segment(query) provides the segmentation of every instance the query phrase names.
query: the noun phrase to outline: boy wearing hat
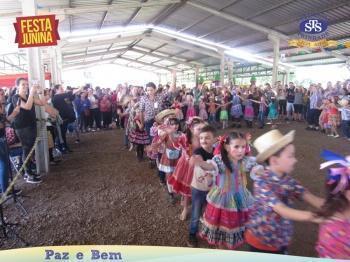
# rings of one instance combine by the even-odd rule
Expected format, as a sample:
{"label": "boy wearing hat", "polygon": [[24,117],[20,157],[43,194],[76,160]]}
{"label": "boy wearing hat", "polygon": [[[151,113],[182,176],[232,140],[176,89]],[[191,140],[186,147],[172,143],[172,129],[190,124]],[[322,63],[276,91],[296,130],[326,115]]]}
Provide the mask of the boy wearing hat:
{"label": "boy wearing hat", "polygon": [[245,237],[251,251],[258,252],[285,254],[292,237],[293,231],[292,220],[299,221],[314,221],[314,216],[312,212],[298,210],[291,208],[294,199],[304,200],[311,205],[317,208],[321,207],[323,203],[322,199],[315,196],[305,189],[300,183],[290,176],[297,161],[295,157],[295,147],[293,143],[295,130],[294,130],[283,136],[278,130],[273,130],[254,140],[254,147],[258,150],[257,162],[265,165],[265,169],[256,176],[253,189],[255,200],[250,216]]}

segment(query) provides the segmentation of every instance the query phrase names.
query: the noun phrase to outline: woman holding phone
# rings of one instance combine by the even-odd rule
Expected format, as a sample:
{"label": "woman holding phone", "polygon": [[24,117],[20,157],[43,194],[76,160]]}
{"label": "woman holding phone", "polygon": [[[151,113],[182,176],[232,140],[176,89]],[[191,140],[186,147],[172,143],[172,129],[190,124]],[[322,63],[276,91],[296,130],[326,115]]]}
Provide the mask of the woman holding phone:
{"label": "woman holding phone", "polygon": [[[35,105],[44,106],[45,102],[39,99],[37,95],[39,94],[39,87],[38,83],[34,83],[29,90],[28,80],[24,78],[19,78],[16,80],[17,94],[12,97],[11,101],[14,108],[15,115],[13,121],[13,125],[16,133],[22,145],[23,156],[23,162],[25,161],[35,143],[37,132],[36,124]],[[35,168],[34,162],[30,160],[27,164],[25,168],[25,179],[27,183],[40,183],[41,181],[40,177],[34,172]]]}

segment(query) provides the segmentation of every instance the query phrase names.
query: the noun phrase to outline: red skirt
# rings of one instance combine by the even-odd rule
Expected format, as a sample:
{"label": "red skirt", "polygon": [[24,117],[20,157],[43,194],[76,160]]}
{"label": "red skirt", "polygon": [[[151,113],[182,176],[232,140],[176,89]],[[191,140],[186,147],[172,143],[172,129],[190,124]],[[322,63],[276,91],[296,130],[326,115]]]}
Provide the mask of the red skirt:
{"label": "red skirt", "polygon": [[171,176],[169,176],[168,180],[168,184],[172,192],[179,194],[183,196],[191,197],[191,185],[193,176],[194,168],[193,166],[189,164],[189,157],[184,151],[179,159],[174,171]]}

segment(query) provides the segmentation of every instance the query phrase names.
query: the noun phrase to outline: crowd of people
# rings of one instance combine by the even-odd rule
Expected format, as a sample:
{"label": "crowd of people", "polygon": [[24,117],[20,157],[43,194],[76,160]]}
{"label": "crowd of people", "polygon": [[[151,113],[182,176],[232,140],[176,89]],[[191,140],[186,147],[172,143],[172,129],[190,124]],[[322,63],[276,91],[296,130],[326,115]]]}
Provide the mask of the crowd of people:
{"label": "crowd of people", "polygon": [[[349,140],[349,97],[350,85],[349,81],[342,83],[337,83],[334,87],[329,84],[325,89],[318,85],[311,84],[309,88],[295,87],[293,83],[283,87],[279,82],[273,87],[266,83],[265,88],[257,88],[254,83],[246,89],[239,87],[220,87],[212,89],[202,86],[189,90],[172,87],[157,87],[152,83],[147,83],[144,95],[137,93],[138,88],[120,98],[122,107],[117,113],[124,121],[125,147],[131,150],[135,147],[138,161],[143,161],[146,153],[151,162],[151,168],[156,166],[161,185],[167,190],[171,203],[176,204],[176,194],[181,196],[182,211],[179,217],[182,221],[190,217],[189,224],[188,246],[197,247],[199,237],[220,248],[234,249],[246,242],[252,251],[260,252],[286,254],[293,234],[292,220],[320,223],[320,235],[316,248],[320,257],[350,258],[350,247],[348,238],[350,213],[350,178],[344,158],[327,151],[324,155],[328,166],[336,163],[343,166],[342,172],[336,172],[328,176],[326,187],[328,193],[326,199],[315,196],[290,175],[296,164],[294,141],[294,130],[284,136],[275,128],[279,125],[284,125],[294,122],[305,121],[307,130],[321,131],[330,136],[339,137],[337,130],[340,124],[345,138]],[[251,135],[238,132],[244,119],[247,128],[264,128],[266,119],[271,122],[272,130],[256,139],[253,145]],[[315,213],[292,208],[293,200],[302,200],[319,210]],[[217,137],[215,127],[224,129],[233,126],[236,131]],[[253,181],[253,194],[247,189],[248,179]],[[259,154],[252,158],[252,146]]]}
{"label": "crowd of people", "polygon": [[[221,248],[234,249],[246,242],[254,252],[286,253],[293,233],[292,220],[320,223],[320,237],[316,247],[321,257],[350,258],[350,242],[348,238],[350,215],[350,176],[344,171],[329,175],[326,186],[328,194],[325,200],[312,194],[290,175],[296,163],[293,131],[283,136],[276,128],[281,125],[291,125],[295,122],[307,122],[306,130],[319,131],[335,138],[340,136],[338,130],[340,126],[345,139],[350,140],[350,81],[340,82],[323,87],[319,84],[312,84],[306,89],[291,82],[284,86],[279,82],[273,85],[257,86],[254,80],[249,87],[232,86],[210,87],[200,84],[192,88],[156,85],[150,81],[145,87],[118,85],[115,90],[88,86],[63,89],[61,84],[45,90],[35,85],[29,87],[26,78],[16,80],[16,88],[6,91],[0,89],[1,143],[10,145],[20,142],[24,161],[33,146],[37,135],[34,105],[44,106],[47,120],[51,165],[59,164],[54,155],[56,150],[65,153],[71,152],[66,136],[69,130],[76,135],[75,143],[80,141],[79,133],[100,131],[115,126],[123,129],[125,150],[135,150],[138,162],[149,158],[150,168],[157,168],[160,184],[167,190],[171,203],[176,203],[176,195],[180,195],[183,208],[180,220],[190,219],[189,225],[188,246],[197,247],[199,237]],[[243,134],[238,131],[243,125],[248,128],[265,128],[267,120],[273,129],[252,142],[251,134]],[[25,167],[24,177],[27,183],[40,183],[41,179],[35,171],[35,162],[33,158]],[[301,199],[318,209],[318,213],[293,209],[291,205],[295,199]],[[9,183],[3,163],[0,182],[3,193]],[[217,137],[216,129],[233,127],[236,131]],[[248,190],[247,186],[249,178],[254,182],[253,193]],[[335,156],[328,152],[324,154],[326,160],[335,160]],[[252,146],[258,153],[257,157],[252,157]],[[347,167],[343,157],[337,163]],[[335,231],[345,233],[333,235]]]}

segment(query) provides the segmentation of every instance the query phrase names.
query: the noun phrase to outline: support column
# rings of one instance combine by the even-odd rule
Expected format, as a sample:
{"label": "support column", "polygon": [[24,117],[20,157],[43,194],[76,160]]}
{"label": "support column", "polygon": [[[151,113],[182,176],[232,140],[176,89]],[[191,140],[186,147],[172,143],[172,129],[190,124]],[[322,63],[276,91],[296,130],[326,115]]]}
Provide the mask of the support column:
{"label": "support column", "polygon": [[50,67],[51,77],[51,81],[53,85],[59,84],[58,79],[58,71],[57,58],[56,51],[54,47],[50,47],[49,49],[50,57]]}
{"label": "support column", "polygon": [[172,84],[176,89],[176,80],[177,82],[176,73],[177,73],[176,70],[173,70],[171,74],[172,74]]}
{"label": "support column", "polygon": [[[40,139],[35,149],[35,154],[37,173],[47,173],[49,170],[49,163],[48,142],[46,126],[45,111],[44,107],[39,106],[35,106],[36,118],[40,121],[37,121],[37,137]],[[39,81],[41,89],[41,96],[43,96],[43,91],[45,84],[43,64],[41,59],[41,55],[39,47],[33,47],[31,48],[27,48],[28,74],[29,78],[29,86],[31,86],[34,81]],[[37,13],[36,7],[37,5],[37,0],[21,0],[22,8],[22,12],[24,16],[35,16]]]}
{"label": "support column", "polygon": [[223,50],[220,54],[221,55],[220,70],[220,85],[223,86],[224,86],[224,82],[225,68],[225,58]]}
{"label": "support column", "polygon": [[230,87],[232,87],[234,83],[233,82],[233,61],[230,59],[227,60],[228,76],[228,80]]}
{"label": "support column", "polygon": [[273,63],[272,80],[272,86],[276,84],[278,74],[278,70],[279,56],[280,58],[279,51],[280,42],[279,38],[270,35],[269,38],[273,43]]}
{"label": "support column", "polygon": [[200,70],[199,66],[196,66],[195,69],[195,83],[197,87],[199,84],[199,68]]}
{"label": "support column", "polygon": [[288,86],[289,81],[289,77],[290,71],[288,70],[286,70],[285,84],[287,84]]}

